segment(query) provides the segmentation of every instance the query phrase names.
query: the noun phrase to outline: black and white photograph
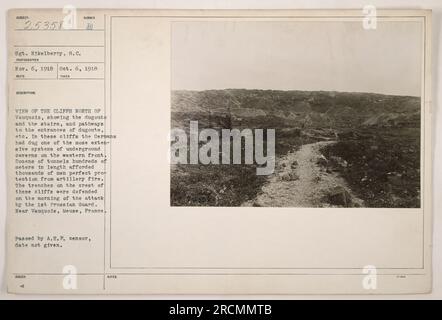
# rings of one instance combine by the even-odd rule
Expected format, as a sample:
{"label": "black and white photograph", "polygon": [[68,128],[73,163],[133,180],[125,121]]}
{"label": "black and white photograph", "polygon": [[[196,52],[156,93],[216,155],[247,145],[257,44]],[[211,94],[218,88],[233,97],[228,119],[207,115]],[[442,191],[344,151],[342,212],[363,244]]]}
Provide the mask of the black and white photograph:
{"label": "black and white photograph", "polygon": [[172,137],[170,206],[271,207],[285,207],[326,208],[330,207],[421,208],[421,105],[423,58],[422,49],[423,35],[422,24],[411,21],[377,21],[374,28],[352,19],[336,21],[332,19],[319,21],[306,19],[302,21],[208,21],[176,22],[172,23],[171,64],[171,129],[182,133]]}

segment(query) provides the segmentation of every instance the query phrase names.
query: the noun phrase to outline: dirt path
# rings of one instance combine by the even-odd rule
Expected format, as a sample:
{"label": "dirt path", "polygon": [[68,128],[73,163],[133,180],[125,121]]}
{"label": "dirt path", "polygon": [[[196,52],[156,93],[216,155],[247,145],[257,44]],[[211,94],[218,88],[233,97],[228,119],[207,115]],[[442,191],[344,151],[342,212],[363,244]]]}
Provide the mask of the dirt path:
{"label": "dirt path", "polygon": [[333,207],[362,206],[363,202],[354,195],[344,180],[338,173],[326,170],[326,166],[319,165],[318,161],[328,162],[319,151],[323,146],[335,143],[335,141],[321,141],[315,143],[303,145],[298,151],[289,153],[277,161],[274,174],[269,177],[269,181],[263,186],[262,191],[254,200],[244,203],[243,206],[293,207]]}

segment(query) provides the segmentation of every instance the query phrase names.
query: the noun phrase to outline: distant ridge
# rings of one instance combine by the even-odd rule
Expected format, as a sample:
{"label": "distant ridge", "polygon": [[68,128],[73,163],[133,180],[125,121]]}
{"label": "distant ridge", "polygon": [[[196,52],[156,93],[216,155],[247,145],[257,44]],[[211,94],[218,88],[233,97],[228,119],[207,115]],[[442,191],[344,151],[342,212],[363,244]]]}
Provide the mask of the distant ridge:
{"label": "distant ridge", "polygon": [[420,119],[420,97],[388,95],[374,93],[344,92],[328,91],[304,91],[292,90],[288,91],[276,90],[246,89],[226,89],[222,90],[189,91],[185,90],[172,91],[171,107],[172,112],[210,114],[216,115],[227,114],[235,119],[259,117],[271,117],[280,118],[284,121],[297,121],[301,125],[318,126],[325,125],[376,126],[409,124],[413,122],[418,123]]}

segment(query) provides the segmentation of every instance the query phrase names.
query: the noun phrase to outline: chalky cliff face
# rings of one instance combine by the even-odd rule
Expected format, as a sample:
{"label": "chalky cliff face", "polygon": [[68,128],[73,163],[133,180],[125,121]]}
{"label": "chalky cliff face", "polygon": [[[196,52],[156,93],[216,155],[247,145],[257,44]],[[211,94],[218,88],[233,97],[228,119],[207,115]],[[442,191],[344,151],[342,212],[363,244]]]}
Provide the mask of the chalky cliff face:
{"label": "chalky cliff face", "polygon": [[[275,131],[275,166],[272,174],[262,176],[256,174],[259,163],[245,161],[246,150],[245,139],[242,140],[242,161],[228,164],[222,162],[222,152],[219,153],[219,163],[171,164],[171,206],[252,206],[287,207],[420,207],[420,101],[418,97],[386,95],[367,93],[324,92],[228,89],[226,90],[172,91],[172,102],[171,126],[189,134],[189,122],[197,121],[201,130],[210,129],[222,135],[223,130],[249,130],[259,129]],[[198,146],[203,147],[207,141],[200,141]],[[265,138],[262,145],[268,146]]]}

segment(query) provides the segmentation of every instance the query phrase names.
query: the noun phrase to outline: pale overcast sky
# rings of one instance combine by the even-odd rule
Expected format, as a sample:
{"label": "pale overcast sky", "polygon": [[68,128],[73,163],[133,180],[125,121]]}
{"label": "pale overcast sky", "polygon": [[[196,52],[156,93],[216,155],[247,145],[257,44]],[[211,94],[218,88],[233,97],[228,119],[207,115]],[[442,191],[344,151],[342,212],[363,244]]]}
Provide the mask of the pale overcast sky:
{"label": "pale overcast sky", "polygon": [[363,30],[361,22],[226,22],[174,22],[172,26],[172,90],[196,90],[238,88],[261,89],[351,91],[420,96],[421,92],[422,32],[422,25],[418,22],[378,22],[376,30]]}

